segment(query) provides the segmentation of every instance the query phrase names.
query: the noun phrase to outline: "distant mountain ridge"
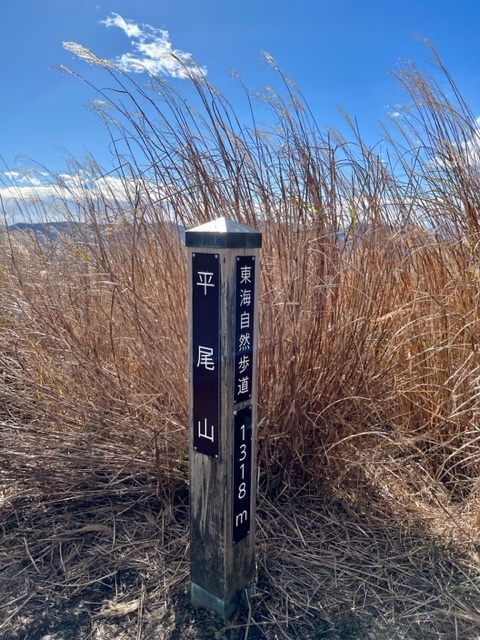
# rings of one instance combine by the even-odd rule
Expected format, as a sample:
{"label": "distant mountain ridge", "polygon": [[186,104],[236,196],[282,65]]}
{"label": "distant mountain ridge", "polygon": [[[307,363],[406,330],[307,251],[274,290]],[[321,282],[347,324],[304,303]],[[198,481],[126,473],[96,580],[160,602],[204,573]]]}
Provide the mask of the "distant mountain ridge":
{"label": "distant mountain ridge", "polygon": [[[36,223],[30,222],[21,222],[9,225],[0,225],[0,233],[3,229],[9,233],[33,234],[40,239],[42,237],[54,242],[59,236],[63,236],[71,238],[80,236],[84,239],[87,232],[87,239],[92,233],[92,225],[87,223],[71,221],[63,221],[55,222],[40,222]],[[184,239],[185,230],[183,226],[172,223],[166,223],[171,225],[172,233],[175,232],[179,234],[182,242]],[[105,230],[109,227],[105,225],[98,225],[101,231]]]}
{"label": "distant mountain ridge", "polygon": [[70,221],[61,221],[59,222],[41,222],[37,223],[29,222],[21,222],[10,225],[4,225],[0,228],[9,232],[32,233],[38,236],[42,236],[52,241],[55,241],[59,235],[73,236],[77,232],[85,229],[85,224],[83,223]]}

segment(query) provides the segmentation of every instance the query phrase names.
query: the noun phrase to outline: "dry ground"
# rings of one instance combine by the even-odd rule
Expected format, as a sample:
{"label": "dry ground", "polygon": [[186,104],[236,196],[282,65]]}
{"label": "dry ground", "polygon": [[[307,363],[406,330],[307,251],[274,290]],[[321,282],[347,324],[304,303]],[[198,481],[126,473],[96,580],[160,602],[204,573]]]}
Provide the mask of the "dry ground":
{"label": "dry ground", "polygon": [[9,640],[35,640],[208,639],[312,638],[350,639],[453,639],[472,640],[479,637],[480,609],[480,563],[471,531],[454,529],[457,543],[449,545],[445,514],[438,508],[430,507],[430,523],[437,527],[443,517],[443,539],[415,515],[401,526],[394,511],[391,490],[384,484],[384,496],[364,475],[353,482],[345,481],[336,496],[323,497],[321,487],[260,487],[257,515],[258,576],[255,592],[234,619],[226,623],[211,613],[190,608],[188,573],[188,488],[179,481],[169,508],[161,507],[153,486],[139,483],[117,496],[104,495],[88,502],[75,500],[51,503],[3,496],[2,513],[0,637]]}

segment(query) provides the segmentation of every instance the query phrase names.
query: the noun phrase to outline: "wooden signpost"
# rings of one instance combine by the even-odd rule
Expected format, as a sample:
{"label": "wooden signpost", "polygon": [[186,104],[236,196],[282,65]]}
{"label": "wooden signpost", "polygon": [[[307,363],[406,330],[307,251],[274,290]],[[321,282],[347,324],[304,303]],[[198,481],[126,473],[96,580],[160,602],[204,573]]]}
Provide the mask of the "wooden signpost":
{"label": "wooden signpost", "polygon": [[185,232],[185,243],[188,249],[189,283],[190,475],[190,561],[192,604],[215,611],[224,618],[230,617],[237,607],[243,590],[252,586],[255,573],[254,537],[256,488],[256,461],[255,457],[256,427],[257,368],[256,360],[259,259],[262,234],[226,218],[220,218]]}

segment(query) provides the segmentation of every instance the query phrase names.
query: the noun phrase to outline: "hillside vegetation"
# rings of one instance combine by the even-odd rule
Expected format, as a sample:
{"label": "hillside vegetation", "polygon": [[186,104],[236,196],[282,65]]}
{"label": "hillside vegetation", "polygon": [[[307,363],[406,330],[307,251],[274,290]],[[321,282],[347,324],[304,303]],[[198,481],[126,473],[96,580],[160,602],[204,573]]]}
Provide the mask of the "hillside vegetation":
{"label": "hillside vegetation", "polygon": [[[24,216],[35,222],[62,220],[72,225],[53,236],[4,228],[0,236],[0,398],[0,509],[2,515],[0,633],[4,638],[29,637],[67,621],[73,630],[87,626],[93,639],[130,620],[138,637],[321,637],[356,638],[370,630],[385,638],[474,638],[480,620],[479,495],[480,273],[480,149],[478,123],[432,49],[433,76],[407,63],[395,75],[405,94],[405,108],[386,126],[381,151],[367,147],[348,115],[349,136],[320,131],[298,88],[268,59],[280,88],[244,94],[252,119],[244,125],[226,98],[192,72],[189,90],[195,90],[195,109],[172,86],[153,76],[146,87],[79,47],[76,55],[103,69],[111,90],[99,90],[93,107],[109,131],[118,171],[106,175],[93,159],[69,164],[68,174],[40,178],[56,196],[45,201],[31,172],[32,197],[17,203]],[[226,626],[203,613],[198,619],[181,604],[188,581],[188,457],[186,252],[179,231],[220,215],[263,231],[259,343],[259,420],[258,585],[247,614]],[[259,111],[272,123],[261,131],[256,125]]]}

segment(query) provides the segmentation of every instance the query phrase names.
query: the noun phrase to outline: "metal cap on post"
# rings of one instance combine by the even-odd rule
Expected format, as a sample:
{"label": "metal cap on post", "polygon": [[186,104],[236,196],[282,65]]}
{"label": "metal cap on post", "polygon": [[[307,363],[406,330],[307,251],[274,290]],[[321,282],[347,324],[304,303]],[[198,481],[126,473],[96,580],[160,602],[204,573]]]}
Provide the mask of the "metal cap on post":
{"label": "metal cap on post", "polygon": [[219,219],[186,231],[185,242],[189,252],[189,329],[190,479],[190,563],[192,604],[215,611],[224,618],[230,617],[237,607],[242,591],[252,585],[255,573],[254,535],[256,491],[256,469],[257,335],[259,276],[259,253],[262,242],[262,233],[226,218]]}
{"label": "metal cap on post", "polygon": [[212,221],[186,231],[185,236],[185,243],[187,247],[206,248],[261,248],[262,242],[262,234],[256,230],[238,223],[225,217],[221,217]]}

